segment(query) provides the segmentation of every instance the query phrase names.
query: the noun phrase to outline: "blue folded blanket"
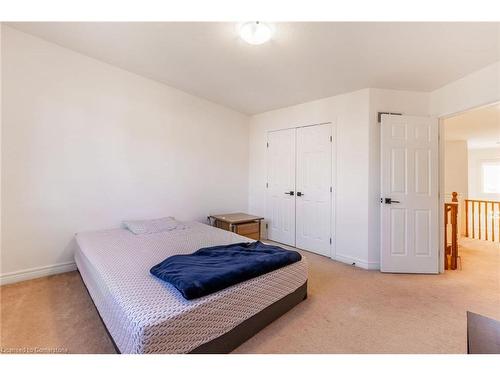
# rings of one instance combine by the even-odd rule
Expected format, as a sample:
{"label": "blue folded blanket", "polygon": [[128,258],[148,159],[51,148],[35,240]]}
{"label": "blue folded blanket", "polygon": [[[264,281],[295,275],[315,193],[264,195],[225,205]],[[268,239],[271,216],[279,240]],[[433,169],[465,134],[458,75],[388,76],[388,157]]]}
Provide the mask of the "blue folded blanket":
{"label": "blue folded blanket", "polygon": [[150,273],[162,280],[170,283],[179,290],[184,297],[189,300],[205,296],[236,284],[275,270],[300,260],[301,256],[298,252],[286,250],[276,246],[266,245],[259,241],[250,243],[241,243],[203,248],[189,255],[175,255],[168,258],[151,268]]}

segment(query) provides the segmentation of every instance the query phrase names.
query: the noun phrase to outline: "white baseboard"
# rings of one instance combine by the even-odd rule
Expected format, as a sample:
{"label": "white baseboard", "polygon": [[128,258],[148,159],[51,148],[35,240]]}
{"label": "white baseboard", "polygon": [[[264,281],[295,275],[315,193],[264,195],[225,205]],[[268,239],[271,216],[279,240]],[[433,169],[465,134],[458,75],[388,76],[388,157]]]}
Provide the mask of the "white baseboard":
{"label": "white baseboard", "polygon": [[[369,262],[348,256],[338,254],[331,257],[331,259],[344,263],[351,265],[353,265],[360,268],[368,270],[380,270],[380,262]],[[272,244],[276,244],[284,248],[295,249],[294,247],[278,243],[271,240],[263,239],[261,240]]]}
{"label": "white baseboard", "polygon": [[67,262],[58,264],[28,269],[7,273],[0,275],[0,285],[10,284],[18,282],[42,277],[61,273],[73,271],[77,269],[75,262]]}
{"label": "white baseboard", "polygon": [[336,254],[332,259],[344,263],[368,270],[379,270],[380,266],[379,262],[367,262],[363,260],[355,258],[349,256],[345,256],[340,254]]}

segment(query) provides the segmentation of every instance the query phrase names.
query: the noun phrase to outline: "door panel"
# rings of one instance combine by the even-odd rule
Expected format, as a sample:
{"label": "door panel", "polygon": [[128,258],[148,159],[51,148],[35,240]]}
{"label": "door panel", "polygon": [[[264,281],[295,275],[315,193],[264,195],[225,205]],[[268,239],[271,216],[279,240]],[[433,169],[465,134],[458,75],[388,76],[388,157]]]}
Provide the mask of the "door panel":
{"label": "door panel", "polygon": [[405,149],[393,149],[391,156],[391,192],[404,193],[406,190],[406,180],[405,176],[406,172],[406,163],[407,158]]}
{"label": "door panel", "polygon": [[431,156],[429,150],[425,149],[420,149],[415,151],[415,192],[418,194],[429,195],[430,191],[430,169],[431,165],[430,160]]}
{"label": "door panel", "polygon": [[268,239],[293,246],[295,246],[295,195],[285,194],[291,192],[295,193],[295,166],[296,162],[295,145],[295,129],[268,132],[268,178],[267,199]]}
{"label": "door panel", "polygon": [[415,252],[416,256],[429,256],[431,253],[430,235],[431,229],[431,210],[419,209],[415,211]]}
{"label": "door panel", "polygon": [[296,247],[330,256],[331,220],[331,195],[330,188],[332,183],[331,124],[297,128],[297,160],[296,235]]}
{"label": "door panel", "polygon": [[407,242],[406,221],[407,214],[406,209],[394,208],[390,210],[391,218],[391,255],[407,255]]}
{"label": "door panel", "polygon": [[[438,273],[438,242],[438,128],[436,119],[422,117],[383,115],[381,127],[381,191],[383,200],[381,212],[381,271],[386,272],[419,273]],[[393,203],[385,203],[385,198],[392,198]]]}

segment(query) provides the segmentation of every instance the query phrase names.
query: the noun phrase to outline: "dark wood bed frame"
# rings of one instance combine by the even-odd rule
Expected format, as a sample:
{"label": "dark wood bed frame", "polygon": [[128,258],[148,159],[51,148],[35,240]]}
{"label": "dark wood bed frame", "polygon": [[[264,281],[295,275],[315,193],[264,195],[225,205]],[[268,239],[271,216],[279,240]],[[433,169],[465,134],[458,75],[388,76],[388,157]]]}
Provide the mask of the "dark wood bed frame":
{"label": "dark wood bed frame", "polygon": [[[287,295],[238,325],[228,332],[208,342],[203,344],[192,350],[189,354],[224,354],[229,353],[279,317],[307,298],[307,281],[293,292]],[[79,274],[89,296],[92,301],[100,319],[117,353],[121,354],[114,340],[106,326],[80,274]]]}

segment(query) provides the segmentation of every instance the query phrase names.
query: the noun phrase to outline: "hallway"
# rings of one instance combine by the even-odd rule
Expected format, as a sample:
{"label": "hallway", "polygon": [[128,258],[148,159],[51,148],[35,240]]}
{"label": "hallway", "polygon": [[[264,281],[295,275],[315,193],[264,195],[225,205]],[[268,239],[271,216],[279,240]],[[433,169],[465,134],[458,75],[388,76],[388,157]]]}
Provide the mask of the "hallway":
{"label": "hallway", "polygon": [[[458,269],[455,271],[445,271],[450,274],[456,273],[458,277],[463,272],[467,277],[473,277],[478,282],[484,281],[485,283],[492,282],[497,282],[500,288],[500,243],[496,242],[473,239],[462,236],[459,240],[459,248],[458,253],[460,257],[458,264]],[[500,304],[500,295],[499,302]]]}

